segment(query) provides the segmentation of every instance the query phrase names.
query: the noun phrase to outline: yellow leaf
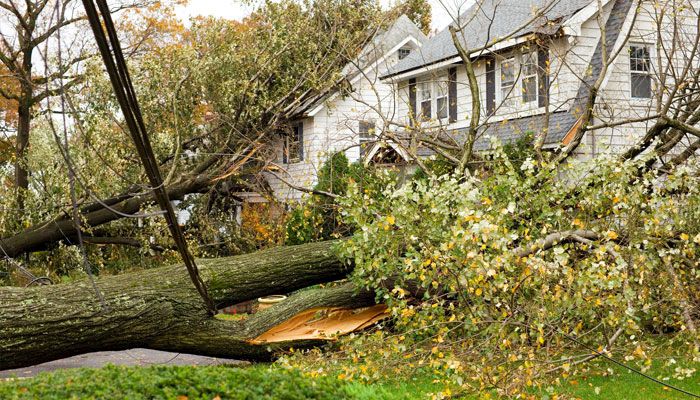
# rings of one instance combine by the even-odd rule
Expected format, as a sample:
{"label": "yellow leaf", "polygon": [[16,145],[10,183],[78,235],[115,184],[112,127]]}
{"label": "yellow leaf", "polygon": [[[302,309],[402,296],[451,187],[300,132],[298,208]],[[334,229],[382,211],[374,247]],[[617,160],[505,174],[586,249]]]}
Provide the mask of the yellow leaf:
{"label": "yellow leaf", "polygon": [[475,293],[477,296],[481,296],[483,292],[481,288],[477,288],[475,292]]}
{"label": "yellow leaf", "polygon": [[395,223],[395,217],[391,215],[386,217],[386,220],[390,225],[394,225]]}
{"label": "yellow leaf", "polygon": [[610,240],[614,240],[618,239],[619,235],[614,231],[608,231],[606,235]]}
{"label": "yellow leaf", "polygon": [[680,236],[683,241],[688,241],[689,239],[689,235],[685,233],[682,233]]}

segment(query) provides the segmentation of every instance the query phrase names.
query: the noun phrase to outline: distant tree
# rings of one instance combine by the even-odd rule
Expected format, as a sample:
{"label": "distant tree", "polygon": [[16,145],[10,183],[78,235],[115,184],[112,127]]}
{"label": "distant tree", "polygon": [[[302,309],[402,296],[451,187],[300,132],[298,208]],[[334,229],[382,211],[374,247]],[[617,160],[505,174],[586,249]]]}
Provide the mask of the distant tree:
{"label": "distant tree", "polygon": [[405,0],[390,10],[390,14],[395,18],[402,14],[404,14],[411,20],[427,35],[431,33],[432,15],[432,8],[430,4],[427,0]]}

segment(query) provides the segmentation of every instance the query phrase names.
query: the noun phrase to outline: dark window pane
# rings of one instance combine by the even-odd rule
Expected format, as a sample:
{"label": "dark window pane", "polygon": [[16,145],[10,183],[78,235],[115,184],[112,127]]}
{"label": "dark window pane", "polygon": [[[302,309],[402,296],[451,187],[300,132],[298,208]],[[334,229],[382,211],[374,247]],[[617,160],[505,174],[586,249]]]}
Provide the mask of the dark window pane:
{"label": "dark window pane", "polygon": [[446,119],[448,115],[447,101],[447,97],[442,97],[437,99],[437,105],[436,103],[437,109],[437,118],[440,119]]}
{"label": "dark window pane", "polygon": [[536,77],[529,77],[522,80],[523,91],[522,96],[523,94],[523,102],[526,103],[532,102],[537,100],[537,94],[538,90]]}
{"label": "dark window pane", "polygon": [[299,124],[292,127],[291,131],[285,140],[285,153],[288,164],[299,162],[303,160],[303,126]]}
{"label": "dark window pane", "polygon": [[401,60],[405,58],[409,55],[410,55],[411,51],[410,49],[399,49],[398,54],[399,60]]}
{"label": "dark window pane", "polygon": [[644,74],[631,74],[632,98],[652,98],[652,93],[651,76]]}
{"label": "dark window pane", "polygon": [[421,103],[421,112],[423,119],[430,119],[431,117],[431,103],[433,103],[429,100]]}

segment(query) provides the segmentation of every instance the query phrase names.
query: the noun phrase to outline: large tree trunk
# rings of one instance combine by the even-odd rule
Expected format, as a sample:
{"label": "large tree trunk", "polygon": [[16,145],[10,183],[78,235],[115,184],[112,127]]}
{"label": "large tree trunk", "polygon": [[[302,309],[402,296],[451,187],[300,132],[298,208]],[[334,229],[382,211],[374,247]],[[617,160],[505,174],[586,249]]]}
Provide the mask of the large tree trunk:
{"label": "large tree trunk", "polygon": [[[317,345],[319,341],[311,340],[251,345],[250,340],[306,309],[317,307],[357,307],[374,304],[374,294],[364,291],[358,292],[349,284],[331,288],[303,291],[282,303],[242,321],[222,321],[209,317],[205,306],[190,281],[184,267],[180,265],[153,269],[143,272],[101,278],[96,282],[105,300],[102,304],[88,282],[29,288],[0,288],[0,370],[17,368],[93,351],[118,350],[138,347],[241,359],[270,360],[279,349],[302,348]],[[277,248],[235,257],[197,261],[216,306],[223,307],[270,294],[287,293],[310,286],[344,278],[350,269],[346,262],[337,258],[331,248],[339,242],[325,242],[298,246]]]}

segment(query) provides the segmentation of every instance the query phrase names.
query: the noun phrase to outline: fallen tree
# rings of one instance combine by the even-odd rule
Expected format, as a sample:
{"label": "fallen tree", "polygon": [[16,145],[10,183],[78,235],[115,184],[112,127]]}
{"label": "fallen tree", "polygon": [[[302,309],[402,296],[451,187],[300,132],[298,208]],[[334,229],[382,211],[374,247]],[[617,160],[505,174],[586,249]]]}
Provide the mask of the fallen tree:
{"label": "fallen tree", "polygon": [[[182,266],[176,265],[142,272],[102,278],[96,282],[105,302],[100,301],[88,281],[60,285],[26,288],[0,287],[0,370],[18,368],[94,351],[121,350],[138,347],[249,360],[269,360],[280,350],[318,346],[321,340],[300,340],[274,343],[252,344],[255,338],[302,311],[318,307],[361,307],[374,304],[374,293],[367,291],[357,292],[351,284],[303,291],[291,297],[287,301],[240,321],[224,321],[209,317],[206,309]],[[217,306],[223,307],[270,294],[286,293],[317,284],[335,281],[346,277],[351,268],[334,254],[331,248],[339,242],[323,242],[312,244],[279,248],[228,258],[198,261],[202,276]]]}

